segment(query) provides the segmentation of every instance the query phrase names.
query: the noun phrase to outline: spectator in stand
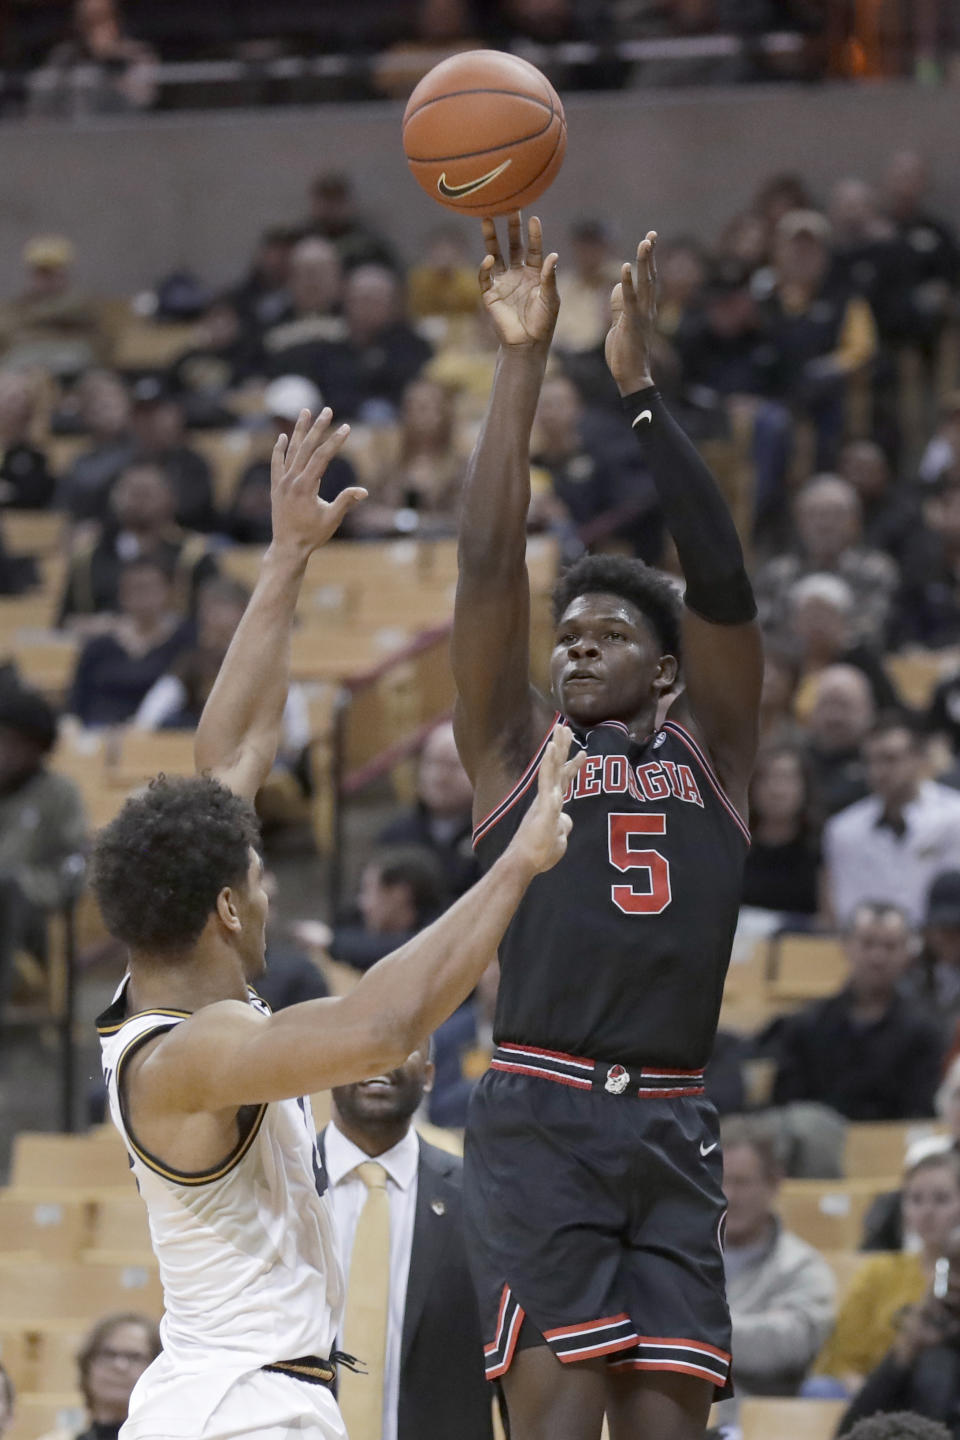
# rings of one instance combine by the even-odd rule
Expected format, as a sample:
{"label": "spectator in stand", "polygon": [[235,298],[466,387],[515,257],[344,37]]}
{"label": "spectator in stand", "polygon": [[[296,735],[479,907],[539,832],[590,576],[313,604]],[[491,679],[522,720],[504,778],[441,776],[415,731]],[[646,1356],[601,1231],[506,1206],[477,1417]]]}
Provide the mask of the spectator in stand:
{"label": "spectator in stand", "polygon": [[[928,1006],[942,1028],[951,1047],[948,1063],[952,1061],[960,1025],[960,869],[954,868],[940,872],[929,886],[923,923],[923,950],[908,975],[909,993]],[[960,853],[954,857],[954,864],[960,863]]]}
{"label": "spectator in stand", "polygon": [[808,758],[800,745],[780,744],[760,749],[750,785],[751,848],[746,858],[742,904],[784,914],[788,923],[802,917],[800,924],[814,916],[819,909],[820,827],[814,804],[812,773]]}
{"label": "spectator in stand", "polygon": [[[134,724],[143,729],[192,729],[196,727],[249,598],[249,593],[241,584],[224,577],[216,577],[204,583],[198,592],[196,610],[196,642],[192,647],[181,650],[167,671],[157,679],[143,699],[134,718]],[[288,687],[277,764],[288,770],[297,771],[310,737],[309,709],[302,687],[294,683]]]}
{"label": "spectator in stand", "polygon": [[889,462],[882,448],[872,440],[858,439],[845,445],[838,459],[838,475],[854,488],[860,500],[863,543],[871,550],[884,551],[899,565],[921,523],[920,508],[915,494],[910,490],[895,485]]}
{"label": "spectator in stand", "polygon": [[879,197],[873,186],[861,178],[847,177],[836,182],[831,189],[828,210],[832,233],[832,247],[835,266],[847,281],[851,289],[864,297],[870,304],[882,336],[889,333],[889,308],[899,303],[899,297],[889,292],[900,283],[895,230],[891,222],[881,212]]}
{"label": "spectator in stand", "polygon": [[815,681],[812,704],[805,728],[807,753],[812,767],[817,800],[825,816],[830,816],[864,798],[867,794],[866,769],[863,757],[863,745],[876,720],[876,707],[869,680],[863,671],[851,665],[829,665],[819,673]]}
{"label": "spectator in stand", "polygon": [[294,245],[290,253],[287,280],[289,307],[265,333],[263,339],[266,366],[273,374],[283,374],[297,368],[296,362],[302,354],[310,355],[314,346],[342,337],[342,326],[339,316],[343,290],[343,271],[337,251],[331,243],[317,236],[307,236]]}
{"label": "spectator in stand", "polygon": [[899,580],[896,567],[888,555],[864,546],[862,506],[854,486],[836,475],[820,475],[808,481],[796,495],[793,508],[796,547],[789,553],[772,558],[760,570],[754,583],[760,615],[765,630],[782,633],[786,620],[788,594],[799,579],[814,574],[831,574],[843,579],[852,591],[855,608],[854,637],[875,646],[881,645],[886,634],[891,604]]}
{"label": "spectator in stand", "polygon": [[411,381],[404,391],[397,426],[374,429],[365,452],[358,459],[364,484],[368,486],[371,498],[357,510],[349,531],[350,535],[383,536],[415,532],[422,537],[456,534],[462,481],[469,456],[468,440],[457,429],[453,391],[425,377]]}
{"label": "spectator in stand", "polygon": [[860,905],[878,895],[890,896],[916,926],[922,925],[929,886],[940,872],[956,866],[960,850],[960,793],[925,777],[925,735],[914,718],[889,712],[878,720],[862,745],[869,796],[834,815],[824,827],[826,893],[829,909],[839,924],[848,924]]}
{"label": "spectator in stand", "polygon": [[91,370],[81,377],[77,387],[81,420],[91,439],[91,447],[77,457],[61,481],[57,495],[57,504],[75,522],[106,517],[111,486],[134,455],[135,445],[130,426],[131,406],[128,392],[120,377],[106,370]]}
{"label": "spectator in stand", "polygon": [[848,966],[848,982],[836,995],[817,1001],[783,1020],[776,1043],[778,1065],[773,1090],[773,1104],[785,1105],[798,1101],[817,1102],[854,1121],[910,1119],[932,1115],[943,1047],[940,1032],[923,1007],[902,995],[901,982],[910,961],[915,936],[904,913],[894,904],[878,900],[857,905],[843,938]]}
{"label": "spectator in stand", "polygon": [[662,334],[672,338],[683,317],[697,302],[708,275],[707,259],[698,240],[684,236],[661,242],[658,247],[658,277],[659,285],[657,319],[658,327]]}
{"label": "spectator in stand", "polygon": [[108,1315],[95,1325],[85,1340],[78,1356],[79,1386],[83,1394],[89,1425],[80,1430],[59,1428],[49,1433],[42,1440],[118,1440],[120,1430],[127,1418],[130,1396],[136,1382],[161,1349],[160,1335],[154,1322],[136,1313]]}
{"label": "spectator in stand", "polygon": [[942,477],[956,472],[960,467],[960,390],[954,390],[942,398],[939,423],[936,431],[926,446],[918,468],[919,478],[926,485],[932,485]]}
{"label": "spectator in stand", "polygon": [[[773,1136],[761,1120],[732,1115],[720,1126],[723,1151],[723,1185],[727,1200],[723,1255],[732,1325],[732,1351],[736,1367],[738,1399],[751,1395],[793,1396],[833,1326],[836,1307],[836,1283],[829,1264],[811,1245],[784,1229],[777,1213],[777,1196],[782,1176]],[[737,1400],[722,1403],[713,1423],[733,1422]]]}
{"label": "spectator in stand", "polygon": [[71,35],[51,51],[42,68],[32,77],[31,109],[37,115],[69,117],[91,114],[116,114],[148,109],[157,96],[157,55],[149,46],[125,35],[117,0],[74,0]]}
{"label": "spectator in stand", "polygon": [[190,628],[173,607],[173,589],[168,569],[155,558],[148,556],[123,563],[118,579],[118,612],[108,631],[88,638],[78,658],[66,710],[88,729],[122,724],[132,719],[150,689],[190,643]]}
{"label": "spectator in stand", "polygon": [[208,550],[205,537],[180,530],[175,523],[175,495],[168,476],[158,463],[139,460],[128,464],[111,488],[108,515],[97,537],[81,545],[72,556],[59,612],[58,626],[62,627],[69,622],[82,629],[83,618],[106,612],[116,612],[120,569],[127,560],[149,556],[156,558],[173,576],[175,604],[181,613],[192,612],[197,588],[216,573],[216,562]]}
{"label": "spectator in stand", "polygon": [[211,428],[231,426],[237,422],[229,404],[229,393],[262,371],[259,337],[245,330],[236,302],[222,295],[208,306],[196,328],[196,344],[176,361],[170,372],[170,382],[174,394],[180,397],[187,426]]}
{"label": "spectator in stand", "polygon": [[26,375],[12,371],[0,373],[0,508],[23,509],[43,509],[49,505],[54,495],[55,479],[49,471],[45,454],[30,442],[35,406],[33,383]]}
{"label": "spectator in stand", "polygon": [[100,315],[94,303],[76,289],[73,279],[74,246],[68,238],[58,235],[41,235],[30,240],[22,251],[27,273],[25,287],[18,296],[0,307],[0,355],[4,369],[46,369],[57,378],[77,376],[99,360],[104,344]]}
{"label": "spectator in stand", "polygon": [[760,704],[760,738],[764,744],[775,744],[800,738],[801,733],[795,717],[794,704],[801,673],[799,657],[791,646],[769,641],[765,644],[763,682]]}
{"label": "spectator in stand", "polygon": [[[341,1372],[338,1398],[352,1435],[402,1440],[492,1440],[492,1392],[484,1378],[480,1320],[468,1266],[462,1224],[462,1160],[425,1142],[413,1127],[414,1117],[432,1088],[434,1070],[424,1045],[388,1074],[332,1090],[332,1119],[319,1138],[339,1242],[346,1294],[341,1343],[364,1356],[370,1373],[359,1376]],[[376,1404],[375,1420],[366,1407],[372,1398]]]}
{"label": "spectator in stand", "polygon": [[778,222],[774,239],[772,289],[759,303],[767,341],[776,356],[776,392],[800,415],[812,421],[817,431],[817,468],[827,470],[834,464],[844,435],[847,388],[850,378],[866,371],[877,349],[876,325],[868,303],[855,293],[844,279],[831,270],[829,222],[816,211],[791,211]]}
{"label": "spectator in stand", "polygon": [[454,224],[437,226],[425,237],[423,262],[409,270],[407,277],[407,302],[410,315],[415,320],[438,316],[448,320],[472,316],[477,309],[479,296],[476,266],[471,262],[463,231]]}
{"label": "spectator in stand", "polygon": [[[951,1149],[960,1156],[960,1063],[955,1057],[949,1063],[935,1099],[937,1116],[947,1133],[920,1137],[911,1143],[907,1152],[905,1168],[908,1173],[915,1161]],[[860,1249],[864,1251],[898,1251],[915,1247],[915,1240],[904,1220],[904,1193],[903,1188],[878,1194],[865,1215]]]}
{"label": "spectator in stand", "polygon": [[8,1432],[12,1425],[15,1417],[15,1388],[8,1372],[0,1362],[0,1440]]}
{"label": "spectator in stand", "polygon": [[345,271],[368,265],[381,266],[396,271],[398,267],[393,248],[358,212],[351,179],[345,172],[327,172],[318,176],[311,184],[309,194],[309,212],[304,228],[306,233],[320,237],[334,245]]}
{"label": "spectator in stand", "polygon": [[761,183],[754,197],[752,211],[761,216],[766,226],[771,241],[781,220],[791,212],[816,210],[815,201],[805,181],[797,174],[790,172],[781,172],[771,176]]}
{"label": "spectator in stand", "polygon": [[235,306],[246,336],[258,338],[290,314],[291,299],[287,286],[291,267],[291,255],[299,233],[288,227],[274,226],[262,232],[248,272],[242,280],[228,291],[225,298]]}
{"label": "spectator in stand", "polygon": [[902,566],[902,583],[897,611],[897,635],[901,644],[913,644],[936,649],[960,644],[960,468],[943,474],[932,486],[923,506],[923,525],[915,534],[904,555]]}
{"label": "spectator in stand", "polygon": [[819,675],[826,668],[839,663],[852,666],[862,671],[868,680],[877,708],[897,707],[898,696],[882,665],[878,649],[854,640],[855,602],[851,587],[837,575],[814,573],[796,581],[788,592],[788,636],[800,658],[803,678],[795,700],[795,713],[804,724],[809,716]]}
{"label": "spectator in stand", "polygon": [[960,1254],[960,1230],[952,1232],[937,1263],[940,1268],[920,1301],[909,1307],[900,1318],[897,1332],[889,1352],[863,1383],[842,1420],[838,1435],[847,1434],[859,1418],[907,1410],[934,1420],[950,1423],[956,1436],[960,1411]]}
{"label": "spectator in stand", "polygon": [[748,209],[736,215],[726,224],[721,232],[714,251],[718,266],[743,269],[750,278],[765,265],[769,256],[769,239],[767,226],[762,216]]}
{"label": "spectator in stand", "polygon": [[407,384],[418,376],[431,355],[431,346],[411,327],[402,314],[402,289],[395,273],[383,266],[363,265],[350,272],[344,285],[343,312],[345,330],[342,339],[301,344],[272,354],[270,373],[300,373],[313,381],[339,418],[378,421],[394,418]]}
{"label": "spectator in stand", "polygon": [[960,1222],[960,1158],[952,1151],[929,1153],[907,1165],[903,1179],[903,1207],[905,1228],[917,1239],[917,1249],[873,1256],[859,1269],[841,1305],[834,1332],[821,1351],[814,1368],[817,1376],[831,1376],[848,1395],[856,1391],[865,1377],[878,1365],[895,1339],[903,1307],[921,1301],[934,1273],[936,1262],[944,1253],[950,1236]]}
{"label": "spectator in stand", "polygon": [[955,232],[945,219],[928,211],[925,202],[929,187],[929,178],[924,158],[916,150],[902,149],[891,155],[883,186],[887,212],[893,224],[902,256],[901,292],[905,300],[899,337],[902,342],[917,346],[932,360],[936,346],[950,313],[960,273],[960,253]]}
{"label": "spectator in stand", "polygon": [[135,445],[134,460],[159,464],[168,477],[176,499],[176,523],[185,529],[206,532],[217,528],[212,479],[207,461],[186,443],[186,417],[181,394],[166,375],[147,375],[137,380],[132,388],[132,429]]}
{"label": "spectator in stand", "polygon": [[[531,444],[531,463],[550,479],[549,502],[559,501],[585,547],[621,540],[650,564],[659,563],[663,546],[663,526],[653,486],[634,454],[624,451],[622,428],[586,411],[574,381],[558,374],[543,382]],[[538,502],[535,498],[531,519],[536,524]]]}
{"label": "spectator in stand", "polygon": [[[315,415],[322,406],[320,394],[314,385],[300,376],[280,376],[265,387],[263,398],[265,423],[258,428],[254,442],[260,457],[252,460],[241,475],[229,505],[221,520],[220,529],[239,544],[268,545],[272,535],[270,492],[271,453],[280,433],[290,434],[302,410],[306,409]],[[337,455],[330,462],[324,475],[323,493],[329,503],[344,489],[356,483],[353,466],[343,455]]]}
{"label": "spectator in stand", "polygon": [[558,289],[561,299],[561,306],[554,337],[554,346],[561,352],[577,352],[594,351],[602,346],[610,324],[610,294],[620,275],[620,263],[607,227],[601,219],[582,219],[571,226],[569,233],[571,267],[558,276]]}
{"label": "spectator in stand", "polygon": [[960,757],[960,669],[949,674],[938,684],[931,701],[926,717],[927,728],[931,735],[939,738],[947,745],[954,756]]}
{"label": "spectator in stand", "polygon": [[420,757],[417,782],[417,801],[411,809],[399,815],[380,832],[377,842],[382,846],[418,846],[432,851],[443,871],[447,893],[452,901],[462,894],[479,878],[479,869],[472,847],[472,786],[460,760],[451,723],[444,722],[434,728],[424,743]]}
{"label": "spectator in stand", "polygon": [[81,798],[72,781],[47,769],[46,760],[57,741],[56,715],[42,695],[8,679],[0,688],[0,1018],[9,995],[15,955],[22,947],[42,960],[46,953],[46,916],[66,899],[73,889],[67,863],[86,846],[87,825]]}

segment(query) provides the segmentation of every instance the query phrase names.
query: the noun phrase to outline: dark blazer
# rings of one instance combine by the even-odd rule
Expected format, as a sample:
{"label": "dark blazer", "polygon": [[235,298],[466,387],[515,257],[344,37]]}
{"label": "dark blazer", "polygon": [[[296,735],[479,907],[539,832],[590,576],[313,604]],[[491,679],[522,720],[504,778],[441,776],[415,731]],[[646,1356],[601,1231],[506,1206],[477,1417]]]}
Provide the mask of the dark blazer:
{"label": "dark blazer", "polygon": [[398,1440],[492,1440],[492,1388],[484,1378],[483,1345],[476,1299],[467,1264],[462,1221],[462,1161],[419,1138],[420,1154],[415,1219],[401,1347],[401,1369],[398,1414]]}

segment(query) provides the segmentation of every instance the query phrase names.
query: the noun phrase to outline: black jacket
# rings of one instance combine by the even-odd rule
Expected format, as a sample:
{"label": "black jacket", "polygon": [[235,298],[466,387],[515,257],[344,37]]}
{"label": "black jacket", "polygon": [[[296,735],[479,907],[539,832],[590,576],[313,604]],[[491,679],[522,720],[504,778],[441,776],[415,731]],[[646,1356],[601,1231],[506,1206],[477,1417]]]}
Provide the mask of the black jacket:
{"label": "black jacket", "polygon": [[492,1389],[484,1378],[483,1347],[477,1304],[467,1264],[462,1221],[462,1160],[419,1139],[420,1153],[415,1219],[403,1328],[397,1440],[492,1440]]}

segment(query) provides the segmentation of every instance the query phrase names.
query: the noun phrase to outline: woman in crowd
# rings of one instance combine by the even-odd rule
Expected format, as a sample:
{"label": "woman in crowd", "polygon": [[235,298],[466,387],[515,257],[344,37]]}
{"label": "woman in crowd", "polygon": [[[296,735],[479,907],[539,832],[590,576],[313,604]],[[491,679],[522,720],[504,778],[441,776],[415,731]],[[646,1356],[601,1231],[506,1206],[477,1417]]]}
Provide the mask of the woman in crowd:
{"label": "woman in crowd", "polygon": [[[835,1394],[854,1394],[868,1374],[881,1362],[895,1340],[899,1316],[905,1307],[921,1302],[932,1280],[937,1260],[944,1255],[950,1234],[960,1225],[960,1158],[954,1150],[928,1152],[906,1166],[902,1196],[903,1227],[919,1247],[915,1250],[876,1254],[859,1270],[841,1307],[834,1333],[824,1346],[814,1368],[817,1377],[832,1377]],[[806,1385],[808,1392],[813,1385],[823,1394],[821,1378]]]}
{"label": "woman in crowd", "polygon": [[[879,1194],[865,1216],[861,1249],[867,1251],[899,1251],[904,1244],[905,1232],[902,1189]],[[942,1138],[942,1149],[952,1147],[960,1156],[960,1057],[950,1063],[936,1097],[936,1112],[947,1133]],[[930,1149],[934,1141],[917,1141],[918,1146]]]}
{"label": "woman in crowd", "polygon": [[750,788],[750,807],[752,846],[747,858],[742,903],[808,921],[818,910],[818,879],[820,867],[820,824],[814,812],[811,772],[804,750],[797,744],[781,743],[767,746],[759,752]]}
{"label": "woman in crowd", "polygon": [[161,1342],[157,1326],[146,1317],[135,1313],[109,1315],[96,1324],[86,1338],[77,1358],[80,1389],[84,1397],[87,1423],[82,1428],[59,1428],[45,1435],[42,1440],[116,1440],[127,1417],[131,1392],[145,1369],[160,1352]]}

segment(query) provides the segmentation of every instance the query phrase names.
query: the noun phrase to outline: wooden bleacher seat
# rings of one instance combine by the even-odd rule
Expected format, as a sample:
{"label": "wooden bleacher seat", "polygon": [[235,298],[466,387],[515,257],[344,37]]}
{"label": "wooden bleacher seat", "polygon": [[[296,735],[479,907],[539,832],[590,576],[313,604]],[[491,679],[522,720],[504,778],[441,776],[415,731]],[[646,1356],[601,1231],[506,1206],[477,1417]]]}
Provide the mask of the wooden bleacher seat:
{"label": "wooden bleacher seat", "polygon": [[196,327],[189,323],[159,322],[139,317],[128,308],[127,315],[118,324],[114,340],[113,366],[121,370],[141,370],[166,369],[196,343]]}
{"label": "wooden bleacher seat", "polygon": [[23,595],[0,598],[0,640],[6,646],[15,640],[21,638],[21,631],[32,630],[44,635],[52,629],[56,618],[56,601],[54,595],[41,588],[34,588]]}
{"label": "wooden bleacher seat", "polygon": [[876,1177],[899,1176],[902,1171],[907,1151],[915,1142],[947,1135],[945,1128],[936,1121],[853,1123],[848,1126],[846,1133],[844,1164],[845,1175],[851,1179],[870,1179]]}
{"label": "wooden bleacher seat", "polygon": [[215,502],[218,507],[226,508],[233,499],[241,474],[256,457],[251,441],[250,432],[239,427],[227,430],[196,430],[191,433],[189,442],[192,449],[202,455],[210,467],[213,484]]}
{"label": "wooden bleacher seat", "polygon": [[785,1228],[791,1231],[818,1249],[832,1251],[858,1249],[861,1240],[864,1217],[877,1194],[896,1187],[897,1179],[886,1178],[873,1180],[820,1181],[816,1180],[787,1180],[780,1189],[778,1209]]}
{"label": "wooden bleacher seat", "polygon": [[848,967],[842,946],[834,937],[794,934],[780,934],[770,941],[770,994],[775,1000],[806,1001],[834,994],[843,987]]}
{"label": "wooden bleacher seat", "polygon": [[162,772],[168,775],[189,775],[195,772],[193,731],[169,730],[150,731],[127,727],[118,733],[116,748],[108,758],[105,774],[107,784],[128,790],[148,782]]}
{"label": "wooden bleacher seat", "polygon": [[742,1440],[832,1440],[848,1402],[844,1401],[744,1397],[740,1407]]}
{"label": "wooden bleacher seat", "polygon": [[929,706],[935,689],[944,672],[943,657],[934,652],[908,652],[900,654],[894,654],[885,658],[884,666],[905,704],[914,708],[925,710]]}
{"label": "wooden bleacher seat", "polygon": [[82,1397],[76,1390],[63,1393],[46,1395],[32,1392],[21,1392],[17,1397],[14,1424],[4,1433],[4,1440],[34,1440],[60,1427],[67,1433],[78,1433],[85,1422],[85,1411]]}
{"label": "wooden bleacher seat", "polygon": [[21,1131],[14,1137],[11,1171],[10,1191],[39,1190],[95,1191],[116,1187],[135,1194],[126,1151],[116,1132],[92,1136],[51,1134]]}
{"label": "wooden bleacher seat", "polygon": [[86,1322],[72,1321],[55,1321],[32,1327],[27,1336],[33,1368],[33,1377],[29,1388],[37,1394],[63,1394],[77,1384],[77,1357],[90,1327]]}
{"label": "wooden bleacher seat", "polygon": [[848,1250],[836,1251],[821,1251],[822,1258],[826,1260],[833,1272],[837,1287],[837,1305],[842,1303],[860,1269],[872,1258],[871,1253]]}
{"label": "wooden bleacher seat", "polygon": [[[39,689],[56,702],[60,702],[66,697],[71,685],[81,644],[77,637],[54,633],[36,634],[24,633],[25,627],[18,627],[9,650],[25,682]],[[53,607],[49,598],[44,602],[48,621],[52,618]],[[0,626],[4,620],[0,614]]]}
{"label": "wooden bleacher seat", "polygon": [[61,512],[53,511],[9,510],[3,514],[3,534],[5,544],[10,554],[41,556],[58,553],[63,545],[65,526],[65,518]]}
{"label": "wooden bleacher seat", "polygon": [[139,1257],[108,1263],[92,1262],[23,1262],[0,1257],[0,1322],[15,1320],[29,1330],[31,1324],[57,1320],[94,1321],[107,1312],[136,1310],[157,1318],[162,1310],[162,1292],[155,1264],[147,1264]]}
{"label": "wooden bleacher seat", "polygon": [[88,1239],[89,1222],[88,1209],[84,1202],[65,1195],[52,1195],[31,1197],[9,1191],[0,1191],[0,1253],[9,1256],[54,1260],[75,1260]]}
{"label": "wooden bleacher seat", "polygon": [[150,1256],[151,1244],[146,1208],[139,1195],[132,1194],[128,1197],[104,1197],[92,1204],[89,1248],[83,1257],[89,1259],[112,1251]]}
{"label": "wooden bleacher seat", "polygon": [[10,1375],[17,1390],[34,1389],[34,1370],[28,1333],[14,1320],[0,1324],[0,1361]]}
{"label": "wooden bleacher seat", "polygon": [[399,625],[372,630],[335,623],[302,625],[294,630],[291,645],[291,677],[298,681],[345,681],[373,671],[409,642],[409,632]]}

